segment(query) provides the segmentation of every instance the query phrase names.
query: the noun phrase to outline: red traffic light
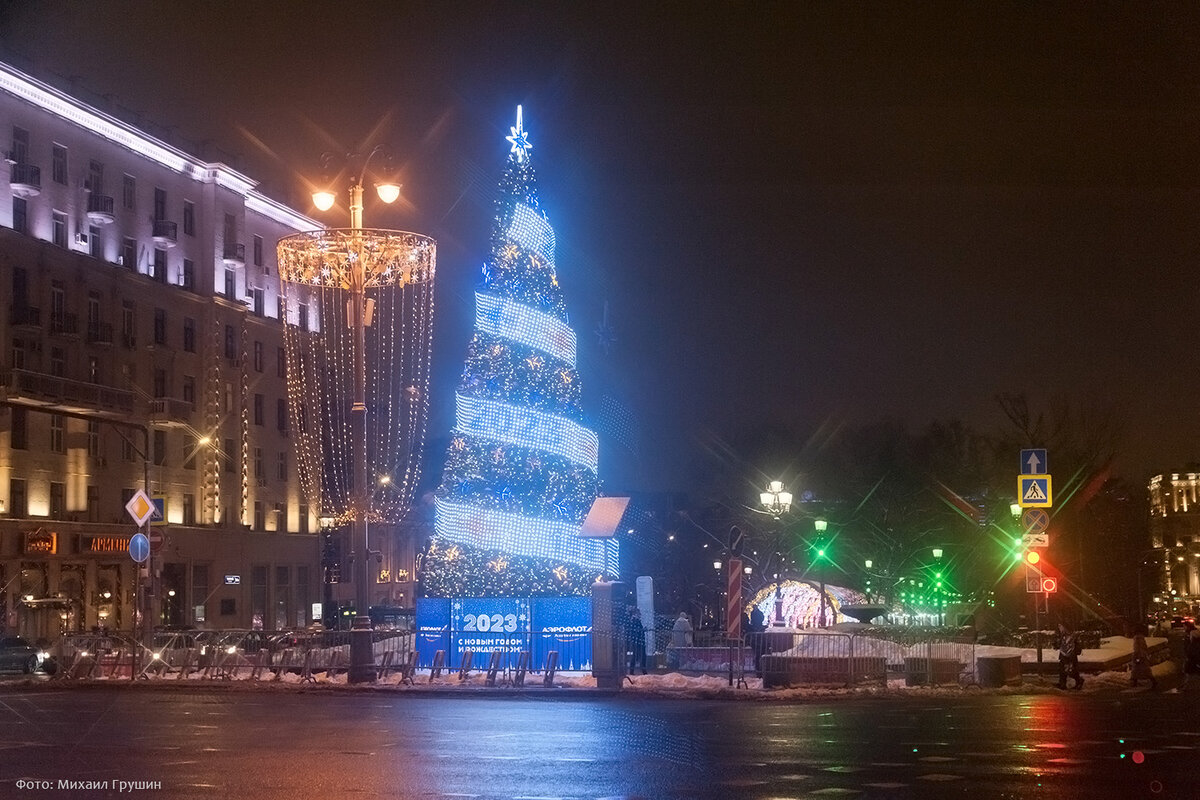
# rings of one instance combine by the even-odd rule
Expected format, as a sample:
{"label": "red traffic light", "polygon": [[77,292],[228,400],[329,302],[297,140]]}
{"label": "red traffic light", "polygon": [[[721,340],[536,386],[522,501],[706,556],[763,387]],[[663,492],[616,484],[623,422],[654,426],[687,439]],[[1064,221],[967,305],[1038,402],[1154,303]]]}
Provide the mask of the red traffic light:
{"label": "red traffic light", "polygon": [[1052,577],[1043,577],[1041,581],[1041,591],[1045,593],[1053,593],[1057,591],[1057,580]]}

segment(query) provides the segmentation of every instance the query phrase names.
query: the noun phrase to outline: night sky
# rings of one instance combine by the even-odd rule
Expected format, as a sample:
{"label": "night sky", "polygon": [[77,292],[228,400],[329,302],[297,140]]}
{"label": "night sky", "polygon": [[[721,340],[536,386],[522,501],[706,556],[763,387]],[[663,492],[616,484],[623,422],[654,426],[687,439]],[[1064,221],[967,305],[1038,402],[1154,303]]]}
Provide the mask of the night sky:
{"label": "night sky", "polygon": [[[517,103],[523,104],[543,201],[558,236],[558,273],[579,339],[586,405],[596,409],[606,394],[628,405],[640,426],[639,458],[601,459],[609,490],[687,488],[719,442],[737,458],[748,433],[769,423],[800,431],[898,418],[918,429],[937,419],[962,418],[988,431],[1002,425],[996,393],[1025,392],[1038,403],[1057,396],[1121,414],[1128,426],[1119,468],[1132,481],[1200,458],[1200,367],[1196,337],[1200,217],[1200,7],[1188,4],[828,3],[735,4],[333,3],[0,2],[0,57],[96,105],[107,106],[205,159],[224,160],[262,183],[262,189],[334,226],[347,224],[342,215],[316,213],[306,197],[322,154],[385,141],[404,166],[404,208],[367,203],[366,224],[426,232],[440,241],[432,449],[444,448],[499,176]],[[617,341],[606,354],[595,332],[606,304]]]}

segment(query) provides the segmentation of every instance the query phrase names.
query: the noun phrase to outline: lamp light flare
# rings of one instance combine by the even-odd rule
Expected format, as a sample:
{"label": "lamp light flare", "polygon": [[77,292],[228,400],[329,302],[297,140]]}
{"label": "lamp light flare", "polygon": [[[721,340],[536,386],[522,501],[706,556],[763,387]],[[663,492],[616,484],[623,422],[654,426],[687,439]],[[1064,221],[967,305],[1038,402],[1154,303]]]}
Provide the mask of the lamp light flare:
{"label": "lamp light flare", "polygon": [[401,189],[400,185],[390,182],[382,182],[375,185],[378,197],[385,203],[390,204],[396,201],[400,194]]}
{"label": "lamp light flare", "polygon": [[312,194],[312,199],[315,206],[322,211],[327,211],[332,207],[335,201],[335,195],[327,190],[320,190]]}

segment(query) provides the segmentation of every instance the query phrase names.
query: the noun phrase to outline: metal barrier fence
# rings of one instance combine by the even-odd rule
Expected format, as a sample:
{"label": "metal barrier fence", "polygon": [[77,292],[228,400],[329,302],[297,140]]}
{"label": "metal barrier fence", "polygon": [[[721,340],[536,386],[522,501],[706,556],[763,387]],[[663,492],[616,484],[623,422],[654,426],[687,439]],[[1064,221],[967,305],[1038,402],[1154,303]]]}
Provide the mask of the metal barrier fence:
{"label": "metal barrier fence", "polygon": [[[335,674],[349,670],[349,631],[338,631],[281,633],[252,630],[155,633],[149,646],[127,632],[72,634],[64,637],[54,646],[55,679],[126,679],[174,676],[178,678],[197,677],[218,680],[280,678],[289,673],[300,675],[303,680],[313,680],[318,673]],[[373,646],[377,671],[381,675],[403,671],[410,677],[414,666],[412,632],[376,631],[373,635]]]}
{"label": "metal barrier fence", "polygon": [[887,681],[902,679],[910,686],[955,683],[968,684],[976,682],[976,659],[974,643],[949,641],[932,631],[906,631],[904,639],[884,638],[878,631],[867,633],[824,631],[768,631],[746,634],[735,653],[722,632],[697,632],[690,645],[678,646],[673,642],[665,647],[665,666],[669,669],[691,672],[728,674],[731,663],[736,667],[761,675],[767,688],[808,684],[858,685],[872,683],[886,685]]}

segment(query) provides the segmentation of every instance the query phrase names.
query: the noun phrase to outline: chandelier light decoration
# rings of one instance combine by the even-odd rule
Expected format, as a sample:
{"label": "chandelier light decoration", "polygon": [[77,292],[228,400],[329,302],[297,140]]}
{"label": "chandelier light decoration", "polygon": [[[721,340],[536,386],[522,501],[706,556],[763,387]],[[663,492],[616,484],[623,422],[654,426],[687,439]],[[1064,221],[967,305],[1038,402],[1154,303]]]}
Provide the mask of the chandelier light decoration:
{"label": "chandelier light decoration", "polygon": [[475,328],[455,398],[456,420],[437,497],[435,536],[425,554],[422,587],[428,596],[585,595],[598,576],[617,574],[617,547],[614,541],[579,538],[580,526],[597,495],[598,436],[584,424],[576,356],[576,334],[570,326],[556,272],[554,231],[539,203],[528,138],[518,106],[517,123],[507,138],[512,147],[501,182],[482,284],[476,294]]}
{"label": "chandelier light decoration", "polygon": [[278,245],[280,279],[287,311],[285,337],[290,433],[297,441],[299,475],[309,506],[338,526],[355,520],[354,446],[352,414],[355,380],[353,300],[355,280],[361,280],[365,304],[366,487],[361,487],[369,523],[398,523],[409,508],[418,479],[427,425],[436,248],[433,239],[417,234],[386,230],[354,228],[312,231],[285,237]]}

